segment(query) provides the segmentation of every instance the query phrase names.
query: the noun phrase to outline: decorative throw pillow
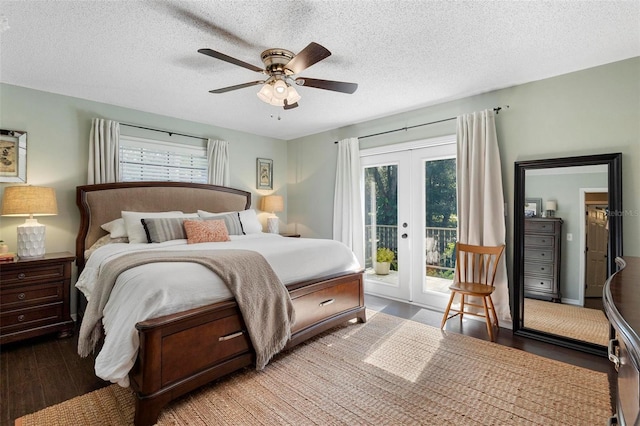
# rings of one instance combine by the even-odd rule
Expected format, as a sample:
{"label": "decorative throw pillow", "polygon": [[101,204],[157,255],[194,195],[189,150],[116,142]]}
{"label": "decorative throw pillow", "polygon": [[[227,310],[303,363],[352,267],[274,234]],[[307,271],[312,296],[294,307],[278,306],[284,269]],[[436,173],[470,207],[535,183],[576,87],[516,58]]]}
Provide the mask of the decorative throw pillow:
{"label": "decorative throw pillow", "polygon": [[205,220],[218,219],[224,220],[226,226],[228,231],[229,235],[244,235],[243,228],[239,216],[239,212],[215,213],[210,213],[202,210],[198,210],[198,216]]}
{"label": "decorative throw pillow", "polygon": [[191,214],[185,214],[179,211],[163,212],[142,212],[122,211],[121,214],[124,220],[130,244],[131,243],[148,243],[148,241],[144,227],[143,227],[141,219],[146,218],[168,218],[172,217],[189,218],[198,217],[197,213]]}
{"label": "decorative throw pillow", "polygon": [[127,234],[124,220],[121,218],[119,218],[104,224],[100,227],[107,232],[109,232],[111,238],[118,238],[127,237]]}
{"label": "decorative throw pillow", "polygon": [[207,242],[221,242],[230,241],[229,235],[225,224],[224,220],[184,220],[184,227],[186,232],[188,244],[202,243]]}
{"label": "decorative throw pillow", "polygon": [[[262,233],[262,225],[258,219],[256,211],[252,209],[242,211],[238,212],[237,211],[240,223],[243,233],[244,234]],[[217,214],[215,213],[211,213],[206,211],[198,210],[198,215],[204,218]],[[234,236],[236,234],[230,233]]]}
{"label": "decorative throw pillow", "polygon": [[159,243],[171,240],[187,239],[183,224],[184,218],[176,217],[178,218],[145,218],[141,219],[147,238],[147,243]]}

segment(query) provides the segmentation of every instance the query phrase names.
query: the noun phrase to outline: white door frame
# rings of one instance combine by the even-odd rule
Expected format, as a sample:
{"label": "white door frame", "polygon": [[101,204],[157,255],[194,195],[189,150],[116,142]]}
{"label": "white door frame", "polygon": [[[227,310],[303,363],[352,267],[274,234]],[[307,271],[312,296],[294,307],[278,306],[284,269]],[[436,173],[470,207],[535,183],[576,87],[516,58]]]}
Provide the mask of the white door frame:
{"label": "white door frame", "polygon": [[580,239],[580,256],[578,281],[579,283],[579,300],[578,302],[580,306],[584,306],[585,283],[586,255],[586,226],[585,219],[587,210],[586,207],[586,193],[608,193],[608,188],[579,188],[580,215],[581,219],[579,223]]}

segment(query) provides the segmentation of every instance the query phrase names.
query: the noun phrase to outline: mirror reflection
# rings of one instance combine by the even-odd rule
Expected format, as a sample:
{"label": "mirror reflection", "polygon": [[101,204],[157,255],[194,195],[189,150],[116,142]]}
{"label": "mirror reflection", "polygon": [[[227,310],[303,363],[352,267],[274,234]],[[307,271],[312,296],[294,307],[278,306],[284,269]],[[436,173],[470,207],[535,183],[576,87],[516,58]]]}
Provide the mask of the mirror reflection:
{"label": "mirror reflection", "polygon": [[609,338],[609,325],[602,306],[602,290],[607,277],[607,257],[609,236],[608,215],[609,210],[608,177],[607,164],[570,167],[555,167],[525,170],[525,182],[523,280],[524,303],[523,310],[523,327],[598,345],[606,346]]}

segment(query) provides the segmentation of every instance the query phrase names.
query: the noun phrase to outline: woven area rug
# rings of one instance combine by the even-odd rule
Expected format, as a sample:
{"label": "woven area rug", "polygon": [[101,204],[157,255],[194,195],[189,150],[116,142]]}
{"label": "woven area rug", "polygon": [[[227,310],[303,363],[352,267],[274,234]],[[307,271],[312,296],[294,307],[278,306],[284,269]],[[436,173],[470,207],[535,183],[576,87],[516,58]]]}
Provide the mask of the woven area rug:
{"label": "woven area rug", "polygon": [[578,306],[525,298],[524,303],[525,312],[524,319],[524,327],[597,344],[607,347],[609,340],[609,322],[602,310],[586,308]]}
{"label": "woven area rug", "polygon": [[[400,425],[588,425],[605,424],[611,413],[607,378],[605,374],[551,360],[479,339],[450,333],[416,322],[369,311],[367,324],[351,324],[322,335],[278,356],[261,373],[248,368],[196,391],[168,405],[160,414],[159,425]],[[130,425],[133,414],[133,397],[129,390],[113,385],[17,419],[18,425]]]}

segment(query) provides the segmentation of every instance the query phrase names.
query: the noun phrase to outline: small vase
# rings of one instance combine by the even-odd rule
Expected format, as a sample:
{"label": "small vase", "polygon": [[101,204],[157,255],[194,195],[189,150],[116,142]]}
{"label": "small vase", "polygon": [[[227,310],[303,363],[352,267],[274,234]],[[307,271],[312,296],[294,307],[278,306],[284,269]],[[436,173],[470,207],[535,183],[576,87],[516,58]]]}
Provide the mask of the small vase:
{"label": "small vase", "polygon": [[0,252],[1,254],[8,253],[9,249],[8,245],[3,242],[0,242]]}
{"label": "small vase", "polygon": [[389,274],[390,266],[390,262],[376,262],[375,265],[375,273],[378,275],[387,275]]}

